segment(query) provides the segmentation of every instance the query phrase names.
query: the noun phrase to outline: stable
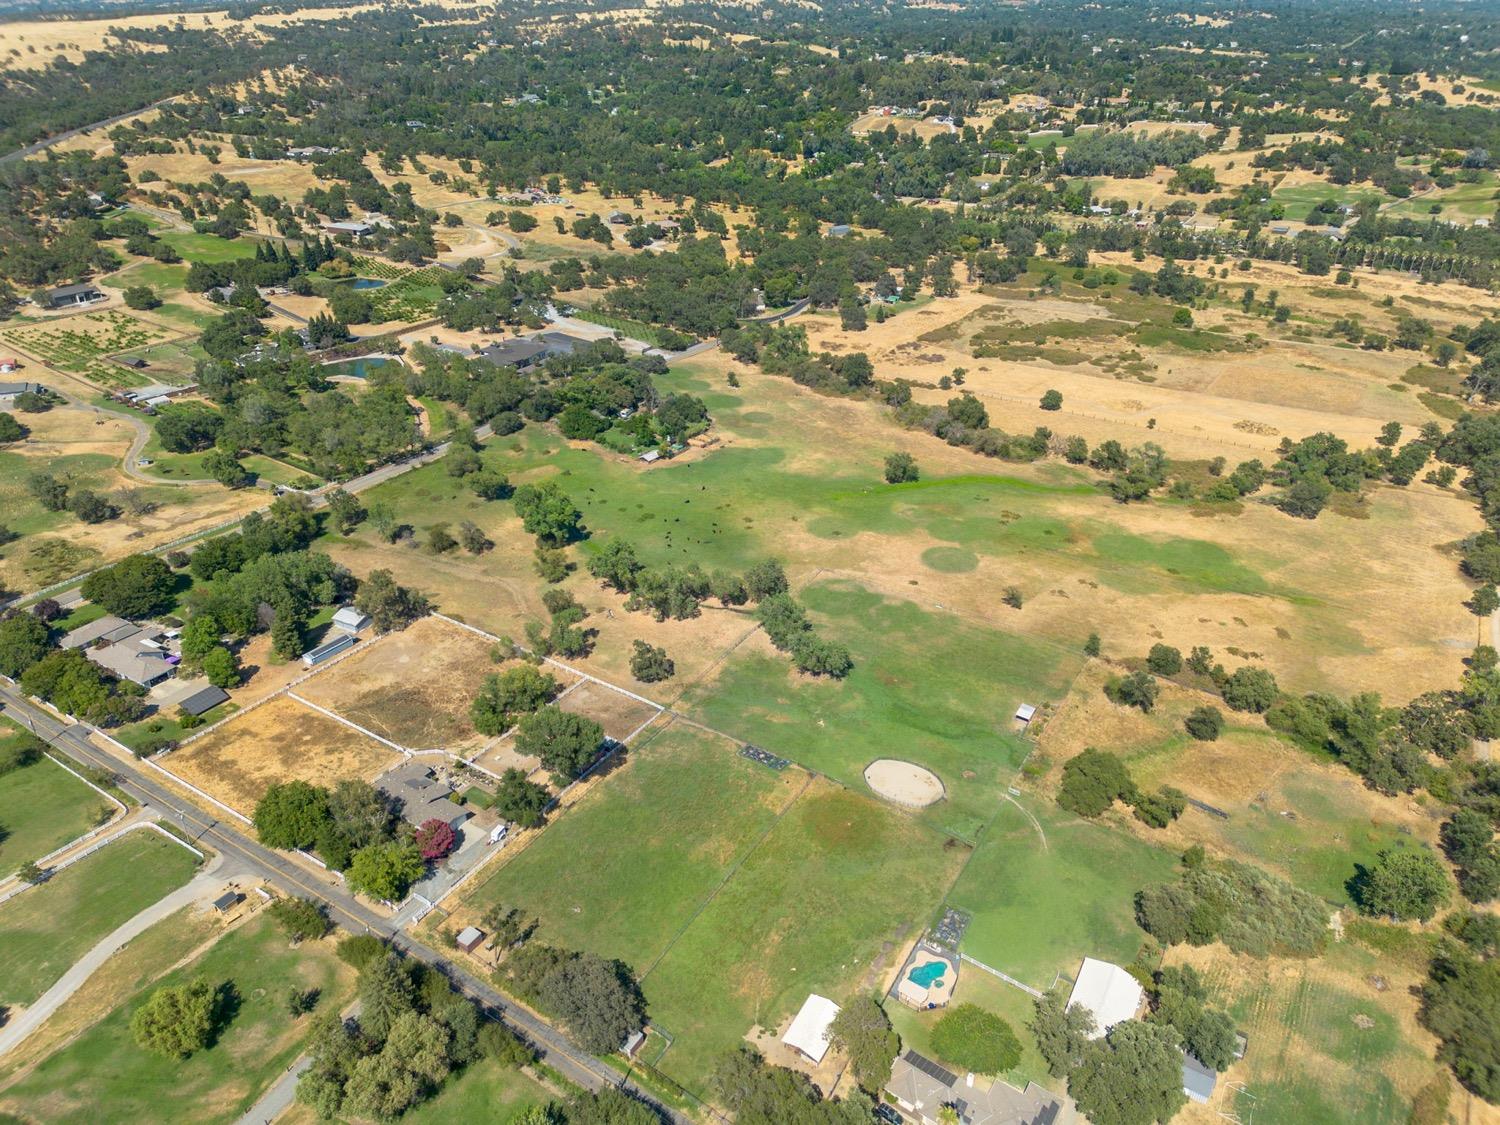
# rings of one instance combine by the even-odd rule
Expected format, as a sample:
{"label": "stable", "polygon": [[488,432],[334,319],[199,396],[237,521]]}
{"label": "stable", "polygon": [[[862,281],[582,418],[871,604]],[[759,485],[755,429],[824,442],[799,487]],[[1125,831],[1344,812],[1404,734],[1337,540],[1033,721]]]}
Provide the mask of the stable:
{"label": "stable", "polygon": [[840,1007],[830,999],[811,993],[782,1037],[782,1042],[797,1051],[815,1065],[821,1063],[829,1048],[829,1029],[840,1011]]}

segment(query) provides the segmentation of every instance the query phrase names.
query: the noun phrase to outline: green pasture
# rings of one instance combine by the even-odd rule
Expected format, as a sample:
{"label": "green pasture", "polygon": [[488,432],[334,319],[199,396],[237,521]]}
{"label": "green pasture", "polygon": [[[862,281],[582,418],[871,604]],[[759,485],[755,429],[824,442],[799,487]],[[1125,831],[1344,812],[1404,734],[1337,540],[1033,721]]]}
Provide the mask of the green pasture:
{"label": "green pasture", "polygon": [[0,510],[5,512],[4,525],[23,537],[51,531],[76,521],[67,511],[55,512],[44,509],[27,487],[31,477],[44,471],[69,482],[71,486],[101,489],[108,483],[108,472],[119,465],[118,458],[102,453],[66,454],[43,459],[0,449]]}
{"label": "green pasture", "polygon": [[963,939],[963,952],[1044,991],[1061,974],[1072,978],[1085,955],[1128,965],[1146,937],[1134,921],[1133,895],[1144,886],[1172,878],[1177,857],[1126,834],[1071,816],[1050,803],[1027,795],[1017,798],[1040,824],[1040,832],[1022,809],[1005,800],[947,899],[947,905],[966,911],[972,919]]}
{"label": "green pasture", "polygon": [[736,744],[679,724],[628,752],[625,764],[575,807],[564,812],[532,844],[498,869],[472,897],[476,908],[499,903],[518,907],[541,920],[537,940],[625,961],[640,974],[650,968],[737,862],[741,861],[807,780],[800,770],[778,773],[740,756]]}
{"label": "green pasture", "polygon": [[1324,201],[1333,200],[1338,204],[1354,206],[1366,199],[1386,200],[1384,193],[1365,185],[1308,184],[1275,189],[1272,194],[1272,202],[1282,204],[1284,219],[1295,222],[1320,222],[1323,216],[1314,215],[1315,208]]}
{"label": "green pasture", "polygon": [[[35,763],[0,776],[0,873],[8,875],[23,863],[41,858],[79,836],[103,820],[113,806],[67,770],[45,756]],[[6,720],[0,719],[0,748],[29,737]]]}
{"label": "green pasture", "polygon": [[483,1122],[487,1125],[512,1125],[528,1107],[545,1105],[559,1100],[549,1089],[522,1071],[506,1068],[489,1059],[481,1059],[449,1078],[435,1095],[401,1116],[402,1125],[451,1125],[453,1121]]}
{"label": "green pasture", "polygon": [[264,914],[230,931],[189,964],[166,975],[158,984],[182,984],[196,979],[225,987],[231,997],[218,1037],[210,1047],[184,1060],[170,1059],[138,1048],[129,1029],[130,1017],[155,987],[142,988],[0,1095],[0,1107],[29,1119],[85,1125],[167,1120],[204,1124],[236,1121],[297,1057],[315,1017],[288,1015],[286,998],[292,988],[321,990],[318,1012],[342,1009],[352,993],[352,972],[335,957],[330,941],[291,946],[269,917]]}
{"label": "green pasture", "polygon": [[856,666],[843,682],[794,676],[787,657],[743,646],[726,660],[716,681],[692,689],[683,702],[702,721],[863,790],[863,769],[875,758],[892,757],[914,762],[935,772],[945,785],[946,798],[923,814],[934,827],[972,841],[993,812],[999,791],[1010,782],[1032,745],[1011,730],[1011,717],[1020,703],[1062,698],[1082,658],[1034,639],[1023,638],[870,591],[850,580],[821,581],[798,591],[822,634],[850,647]]}
{"label": "green pasture", "polygon": [[778,822],[643,981],[653,1025],[676,1039],[657,1066],[669,1077],[700,1096],[716,1063],[737,1045],[752,1025],[778,1029],[814,991],[841,1001],[861,990],[877,987],[892,951],[930,916],[967,851],[892,808],[826,782],[816,782]]}
{"label": "green pasture", "polygon": [[45,992],[89,948],[130,918],[190,879],[198,863],[194,855],[150,830],[137,830],[60,872],[42,884],[0,906],[0,943],[7,953],[0,961],[0,1004],[30,1003]]}

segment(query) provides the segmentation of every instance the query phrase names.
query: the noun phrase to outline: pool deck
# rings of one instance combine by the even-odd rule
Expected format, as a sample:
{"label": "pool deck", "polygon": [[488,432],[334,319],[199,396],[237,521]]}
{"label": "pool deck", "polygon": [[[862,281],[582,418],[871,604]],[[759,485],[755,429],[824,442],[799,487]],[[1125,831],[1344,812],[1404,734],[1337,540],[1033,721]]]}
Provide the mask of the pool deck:
{"label": "pool deck", "polygon": [[[925,938],[915,945],[892,986],[891,995],[904,1004],[918,1010],[923,1010],[948,1006],[955,989],[959,971],[959,960],[956,954]],[[941,961],[947,966],[941,977],[925,986],[911,979],[912,972],[934,961]]]}

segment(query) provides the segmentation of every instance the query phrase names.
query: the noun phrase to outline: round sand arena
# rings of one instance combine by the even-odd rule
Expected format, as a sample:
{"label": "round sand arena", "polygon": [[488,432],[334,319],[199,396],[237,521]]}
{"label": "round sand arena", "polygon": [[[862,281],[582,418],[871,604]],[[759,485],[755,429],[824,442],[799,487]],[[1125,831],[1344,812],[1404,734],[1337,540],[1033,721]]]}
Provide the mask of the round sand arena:
{"label": "round sand arena", "polygon": [[944,785],[935,774],[924,768],[908,762],[892,759],[879,759],[867,766],[864,772],[865,780],[876,794],[895,803],[912,808],[926,807],[942,799],[945,794]]}

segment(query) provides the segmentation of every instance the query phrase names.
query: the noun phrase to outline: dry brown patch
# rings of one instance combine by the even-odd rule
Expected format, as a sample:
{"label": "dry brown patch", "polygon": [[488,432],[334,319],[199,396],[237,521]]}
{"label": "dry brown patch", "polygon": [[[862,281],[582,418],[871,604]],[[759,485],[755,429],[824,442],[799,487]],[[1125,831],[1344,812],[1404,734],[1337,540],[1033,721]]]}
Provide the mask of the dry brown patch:
{"label": "dry brown patch", "polygon": [[246,816],[271,785],[296,780],[329,787],[344,779],[370,780],[402,761],[398,754],[374,740],[283,695],[234,718],[221,727],[167,755],[162,764],[172,773],[209,793]]}
{"label": "dry brown patch", "polygon": [[409,749],[442,749],[462,753],[484,742],[469,718],[469,707],[487,677],[497,671],[490,654],[494,642],[441,618],[428,616],[400,632],[388,634],[297,687],[297,694]]}

